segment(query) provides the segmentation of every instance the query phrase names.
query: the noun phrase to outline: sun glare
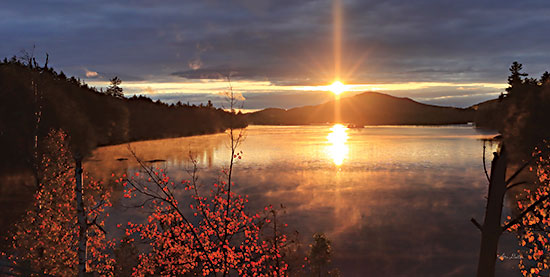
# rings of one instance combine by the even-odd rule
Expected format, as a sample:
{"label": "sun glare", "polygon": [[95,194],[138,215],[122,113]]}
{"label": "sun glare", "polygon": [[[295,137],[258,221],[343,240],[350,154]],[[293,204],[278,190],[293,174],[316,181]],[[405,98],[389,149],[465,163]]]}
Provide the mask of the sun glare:
{"label": "sun glare", "polygon": [[332,91],[334,94],[339,95],[344,92],[345,92],[346,88],[346,87],[343,83],[339,81],[335,81],[328,87],[330,91]]}
{"label": "sun glare", "polygon": [[347,130],[348,130],[344,125],[340,124],[336,124],[330,128],[331,133],[327,134],[327,140],[329,144],[327,150],[327,154],[332,158],[333,162],[336,166],[341,166],[346,158],[349,151],[347,144],[348,137]]}

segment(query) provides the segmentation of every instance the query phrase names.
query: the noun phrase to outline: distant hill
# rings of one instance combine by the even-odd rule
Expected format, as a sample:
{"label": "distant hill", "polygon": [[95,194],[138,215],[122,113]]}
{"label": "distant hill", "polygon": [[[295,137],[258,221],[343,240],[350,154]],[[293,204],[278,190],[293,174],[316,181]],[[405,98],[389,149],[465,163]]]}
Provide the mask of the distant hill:
{"label": "distant hill", "polygon": [[[271,125],[280,125],[289,124],[293,125],[341,122],[352,123],[359,125],[429,125],[458,124],[472,122],[475,116],[475,111],[471,108],[466,109],[431,105],[419,103],[409,98],[396,97],[376,92],[365,92],[361,94],[340,99],[339,103],[333,100],[319,105],[299,107],[287,110],[282,109],[270,108],[255,112],[246,114],[248,124]],[[336,114],[339,109],[340,119],[336,119]]]}

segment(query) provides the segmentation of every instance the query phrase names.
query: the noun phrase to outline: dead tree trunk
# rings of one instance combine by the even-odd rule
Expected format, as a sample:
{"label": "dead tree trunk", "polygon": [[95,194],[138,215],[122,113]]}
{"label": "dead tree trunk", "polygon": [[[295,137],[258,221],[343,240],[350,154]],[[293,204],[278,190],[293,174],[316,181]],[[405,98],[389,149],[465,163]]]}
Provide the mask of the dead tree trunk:
{"label": "dead tree trunk", "polygon": [[78,273],[80,277],[84,277],[86,272],[87,250],[87,224],[86,215],[84,209],[83,193],[82,174],[82,159],[75,156],[75,164],[76,162],[75,171],[76,186],[75,188],[76,192],[77,212],[77,217],[79,229],[79,241],[77,253],[78,253]]}
{"label": "dead tree trunk", "polygon": [[501,223],[501,218],[504,198],[507,188],[506,180],[507,154],[503,145],[499,153],[494,153],[494,158],[492,162],[487,203],[485,217],[483,225],[479,226],[482,234],[480,251],[478,264],[477,275],[479,277],[495,276],[495,265],[497,257],[498,242],[503,230]]}

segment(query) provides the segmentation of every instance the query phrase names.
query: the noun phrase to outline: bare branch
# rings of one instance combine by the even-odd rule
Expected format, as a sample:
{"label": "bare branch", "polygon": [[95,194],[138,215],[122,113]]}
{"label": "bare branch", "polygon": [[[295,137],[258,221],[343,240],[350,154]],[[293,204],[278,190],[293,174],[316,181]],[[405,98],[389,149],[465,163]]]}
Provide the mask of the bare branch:
{"label": "bare branch", "polygon": [[148,198],[145,200],[140,204],[128,206],[122,204],[121,206],[125,208],[139,208],[143,207],[149,202],[153,201],[155,199],[149,198]]}
{"label": "bare branch", "polygon": [[525,181],[520,181],[522,182],[518,182],[507,186],[506,189],[507,190],[508,190],[514,187],[528,183]]}
{"label": "bare branch", "polygon": [[95,226],[101,231],[105,234],[107,234],[107,233],[102,226],[100,226],[97,222],[97,216],[92,220],[93,221],[89,223],[87,222],[88,227],[89,226]]}
{"label": "bare branch", "polygon": [[[164,197],[157,193],[156,195],[148,191],[146,191],[140,186],[128,178],[126,181],[139,192],[143,194],[168,204],[181,218],[185,224],[189,228],[187,228],[198,243],[198,246],[201,251],[208,252],[206,247],[198,235],[192,223],[190,222],[179,208],[175,201],[175,198],[172,192],[168,187],[168,184],[164,183],[160,178],[160,177],[153,173],[153,170],[146,167],[145,165],[129,145],[128,144],[128,149],[133,156],[141,167],[145,172],[157,186],[164,195]],[[207,259],[206,261],[214,268],[215,264],[209,255],[206,255]]]}
{"label": "bare branch", "polygon": [[101,199],[101,201],[100,201],[93,207],[88,210],[93,211],[94,211],[98,209],[103,205],[105,204],[105,199]]}
{"label": "bare branch", "polygon": [[508,223],[502,227],[502,231],[505,231],[516,224],[518,224],[527,214],[531,212],[539,205],[545,201],[550,198],[550,194],[543,197],[536,201],[527,208],[519,215]]}
{"label": "bare branch", "polygon": [[482,155],[483,166],[484,172],[488,182],[490,183],[490,179],[486,165],[486,142],[487,141],[483,140],[483,157]]}
{"label": "bare branch", "polygon": [[508,184],[518,176],[530,163],[533,159],[532,157],[530,160],[525,163],[517,170],[516,171],[507,181],[506,179],[506,184]]}
{"label": "bare branch", "polygon": [[481,232],[482,230],[482,226],[476,219],[472,217],[470,220]]}

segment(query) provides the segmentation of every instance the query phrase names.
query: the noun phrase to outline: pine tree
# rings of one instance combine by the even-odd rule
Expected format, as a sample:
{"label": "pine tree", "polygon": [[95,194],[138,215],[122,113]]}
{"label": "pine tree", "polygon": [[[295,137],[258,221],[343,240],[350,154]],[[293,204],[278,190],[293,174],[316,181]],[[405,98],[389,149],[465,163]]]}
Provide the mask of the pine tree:
{"label": "pine tree", "polygon": [[123,90],[120,86],[120,85],[122,82],[123,81],[116,76],[110,80],[111,85],[109,86],[105,92],[108,95],[119,98],[124,98]]}

